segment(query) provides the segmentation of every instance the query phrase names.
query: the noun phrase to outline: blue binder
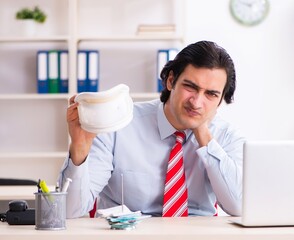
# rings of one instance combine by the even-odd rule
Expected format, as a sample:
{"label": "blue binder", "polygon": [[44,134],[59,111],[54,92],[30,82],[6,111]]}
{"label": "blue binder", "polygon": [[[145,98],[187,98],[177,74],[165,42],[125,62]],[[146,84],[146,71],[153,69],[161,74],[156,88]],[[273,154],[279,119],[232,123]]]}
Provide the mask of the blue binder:
{"label": "blue binder", "polygon": [[78,93],[87,91],[87,71],[88,73],[87,67],[88,69],[87,51],[83,50],[78,50],[78,54],[77,69],[77,91]]}
{"label": "blue binder", "polygon": [[62,93],[68,93],[68,51],[66,50],[61,50],[59,51],[58,52],[58,63],[59,70],[58,68],[59,76],[59,92]]}
{"label": "blue binder", "polygon": [[87,83],[87,91],[92,92],[96,92],[98,91],[99,75],[99,52],[96,50],[89,50],[88,53],[88,64]]}
{"label": "blue binder", "polygon": [[173,48],[169,49],[162,49],[158,50],[157,55],[157,91],[160,92],[163,90],[162,79],[161,81],[160,74],[163,68],[167,62],[174,59],[178,52],[178,50]]}
{"label": "blue binder", "polygon": [[37,92],[42,94],[44,93],[48,93],[49,89],[48,84],[48,51],[38,51],[37,54]]}

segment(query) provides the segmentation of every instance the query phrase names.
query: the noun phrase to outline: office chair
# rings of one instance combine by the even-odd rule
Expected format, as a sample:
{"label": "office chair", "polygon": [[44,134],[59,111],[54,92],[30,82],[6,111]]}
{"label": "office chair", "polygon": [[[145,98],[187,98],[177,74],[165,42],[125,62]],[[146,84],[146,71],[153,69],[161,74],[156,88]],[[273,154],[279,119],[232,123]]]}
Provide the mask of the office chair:
{"label": "office chair", "polygon": [[5,178],[0,178],[0,186],[13,186],[28,185],[32,185],[36,186],[37,184],[37,182],[33,180],[27,179],[21,179]]}

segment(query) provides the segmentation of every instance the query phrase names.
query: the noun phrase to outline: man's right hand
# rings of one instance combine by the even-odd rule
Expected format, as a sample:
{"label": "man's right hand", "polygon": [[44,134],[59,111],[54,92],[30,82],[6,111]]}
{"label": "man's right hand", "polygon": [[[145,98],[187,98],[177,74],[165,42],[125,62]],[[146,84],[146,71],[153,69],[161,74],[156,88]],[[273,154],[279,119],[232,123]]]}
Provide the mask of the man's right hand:
{"label": "man's right hand", "polygon": [[96,134],[88,132],[82,129],[79,121],[78,108],[77,110],[78,105],[79,104],[74,102],[75,95],[71,97],[69,101],[69,105],[67,111],[67,119],[69,134],[71,138],[71,141],[69,150],[72,161],[77,166],[82,164],[85,160],[89,152],[94,138],[95,138]]}

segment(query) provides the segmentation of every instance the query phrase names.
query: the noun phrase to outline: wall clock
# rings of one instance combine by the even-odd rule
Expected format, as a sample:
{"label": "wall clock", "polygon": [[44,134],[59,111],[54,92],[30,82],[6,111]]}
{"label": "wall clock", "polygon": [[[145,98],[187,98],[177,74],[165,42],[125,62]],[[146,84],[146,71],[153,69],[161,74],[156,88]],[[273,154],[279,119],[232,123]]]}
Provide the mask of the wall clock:
{"label": "wall clock", "polygon": [[261,22],[265,19],[269,11],[269,1],[267,0],[230,0],[230,10],[232,15],[236,20],[242,24],[250,26],[256,25]]}

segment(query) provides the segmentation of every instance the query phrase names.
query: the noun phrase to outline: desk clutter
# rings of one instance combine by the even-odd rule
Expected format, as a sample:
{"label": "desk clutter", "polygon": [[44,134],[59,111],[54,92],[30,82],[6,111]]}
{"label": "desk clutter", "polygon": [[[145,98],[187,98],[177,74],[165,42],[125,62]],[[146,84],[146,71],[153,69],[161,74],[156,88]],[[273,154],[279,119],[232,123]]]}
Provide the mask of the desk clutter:
{"label": "desk clutter", "polygon": [[61,230],[66,229],[66,201],[67,191],[69,186],[72,180],[68,177],[63,185],[61,191],[59,184],[56,184],[55,191],[50,191],[46,184],[45,180],[39,180],[37,186],[39,191],[35,195],[35,205],[36,209],[35,222],[35,230]]}
{"label": "desk clutter", "polygon": [[[67,191],[72,181],[71,179],[67,178],[61,189],[58,182],[55,187],[55,190],[51,191],[44,180],[39,180],[36,185],[38,190],[34,193],[35,197],[35,209],[28,208],[27,202],[23,200],[15,200],[10,202],[8,211],[0,215],[0,221],[6,222],[10,225],[35,225],[35,230],[61,230],[66,229],[66,199]],[[111,230],[130,230],[135,229],[139,222],[147,218],[151,218],[151,215],[145,215],[138,211],[132,212],[123,202],[124,197],[123,194],[123,174],[122,177],[122,205],[105,209],[98,209],[96,212],[98,217],[105,219],[109,225]]]}
{"label": "desk clutter", "polygon": [[135,229],[137,224],[143,220],[147,218],[151,217],[151,215],[143,215],[140,211],[132,212],[127,206],[123,205],[115,207],[106,209],[101,209],[97,210],[98,216],[105,218],[110,226],[110,229],[115,230],[130,230]]}
{"label": "desk clutter", "polygon": [[27,202],[24,200],[14,200],[9,202],[9,209],[5,213],[1,214],[0,219],[2,222],[6,222],[10,225],[35,225],[35,229],[50,230],[58,230],[65,229],[66,217],[66,199],[67,191],[72,180],[68,177],[60,190],[59,183],[55,187],[55,191],[51,191],[44,180],[40,180],[37,182],[35,184],[37,188],[34,194],[35,196],[35,208],[29,208]]}

